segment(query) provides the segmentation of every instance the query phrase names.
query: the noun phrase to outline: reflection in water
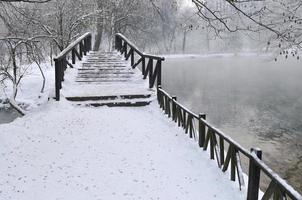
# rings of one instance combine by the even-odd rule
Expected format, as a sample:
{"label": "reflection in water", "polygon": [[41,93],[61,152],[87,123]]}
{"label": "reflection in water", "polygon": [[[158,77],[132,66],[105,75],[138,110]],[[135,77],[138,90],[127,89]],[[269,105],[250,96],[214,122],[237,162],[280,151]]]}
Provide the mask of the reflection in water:
{"label": "reflection in water", "polygon": [[163,66],[163,87],[171,94],[178,96],[178,99],[197,113],[202,112],[207,114],[207,118],[214,124],[232,137],[248,149],[257,146],[263,150],[263,156],[265,161],[284,178],[288,180],[295,188],[302,192],[302,111],[302,88],[301,84],[302,70],[302,63],[297,60],[282,60],[275,62],[263,57],[258,57],[222,57],[200,58],[171,58],[166,61]]}
{"label": "reflection in water", "polygon": [[2,108],[4,109],[0,109],[0,124],[8,123],[13,121],[14,120],[18,117],[20,117],[20,116],[17,112],[12,109],[6,109]]}

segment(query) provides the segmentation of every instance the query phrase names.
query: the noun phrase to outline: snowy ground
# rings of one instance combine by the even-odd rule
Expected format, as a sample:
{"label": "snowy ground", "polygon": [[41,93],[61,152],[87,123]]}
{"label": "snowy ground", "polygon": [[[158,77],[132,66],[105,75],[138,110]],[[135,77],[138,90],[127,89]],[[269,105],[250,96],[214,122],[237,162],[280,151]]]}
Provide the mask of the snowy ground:
{"label": "snowy ground", "polygon": [[94,108],[73,106],[67,101],[56,102],[52,101],[50,103],[31,113],[9,124],[0,125],[0,151],[1,155],[0,164],[0,199],[27,200],[41,199],[46,200],[62,200],[141,199],[228,199],[233,200],[246,198],[244,192],[240,192],[237,185],[229,180],[229,176],[218,169],[216,163],[209,160],[208,154],[197,147],[195,143],[189,141],[187,135],[164,115],[155,102],[149,106],[136,108],[110,108],[106,107]]}

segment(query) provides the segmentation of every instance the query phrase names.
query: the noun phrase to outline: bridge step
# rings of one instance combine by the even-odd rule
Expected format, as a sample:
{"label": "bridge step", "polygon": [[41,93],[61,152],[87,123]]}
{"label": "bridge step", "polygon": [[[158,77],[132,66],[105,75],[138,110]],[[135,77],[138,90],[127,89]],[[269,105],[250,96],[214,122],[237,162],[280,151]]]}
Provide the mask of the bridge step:
{"label": "bridge step", "polygon": [[126,99],[141,99],[150,98],[151,96],[151,94],[139,94],[137,95],[128,95],[110,96],[94,96],[76,97],[66,97],[67,100],[72,101],[91,101],[108,100]]}
{"label": "bridge step", "polygon": [[147,81],[142,79],[142,76],[140,71],[136,69],[132,69],[129,61],[126,61],[123,56],[116,52],[91,52],[83,62],[81,67],[77,69],[77,73],[74,73],[70,82],[63,87],[63,92],[66,99],[74,105],[85,106],[96,106],[94,107],[103,106],[142,106],[149,105],[155,98],[154,91],[149,89]]}
{"label": "bridge step", "polygon": [[86,78],[84,79],[77,79],[76,82],[81,83],[112,83],[129,82],[127,78],[122,79],[118,78],[112,78],[110,79],[106,78],[90,79]]}
{"label": "bridge step", "polygon": [[103,106],[114,107],[137,107],[146,106],[150,104],[152,102],[150,101],[139,101],[137,102],[117,102],[101,103],[92,103],[84,105],[82,104],[76,104],[79,106],[88,106],[99,107]]}
{"label": "bridge step", "polygon": [[117,107],[125,106],[126,107],[130,107],[145,106],[150,104],[154,98],[151,94],[147,95],[131,95],[111,96],[96,96],[76,97],[66,97],[66,99],[74,103],[73,104],[73,105],[82,106],[89,106],[98,107],[102,106]]}

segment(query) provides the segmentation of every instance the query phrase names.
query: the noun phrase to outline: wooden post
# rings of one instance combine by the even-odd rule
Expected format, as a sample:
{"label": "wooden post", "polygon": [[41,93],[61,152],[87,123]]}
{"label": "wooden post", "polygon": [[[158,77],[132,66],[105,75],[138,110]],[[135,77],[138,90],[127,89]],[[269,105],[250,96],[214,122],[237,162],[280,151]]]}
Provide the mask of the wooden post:
{"label": "wooden post", "polygon": [[162,71],[162,61],[160,60],[156,61],[158,62],[157,65],[158,63],[157,68],[157,85],[161,85],[161,81]]}
{"label": "wooden post", "polygon": [[125,41],[124,41],[124,56],[126,59],[128,50],[127,46],[127,42]]}
{"label": "wooden post", "polygon": [[88,38],[88,51],[91,51],[92,47],[91,46],[92,42],[92,38],[91,34]]}
{"label": "wooden post", "polygon": [[176,96],[172,96],[172,117],[173,121],[175,121],[176,123],[177,119],[176,106],[176,104],[175,102],[177,101],[177,97]]}
{"label": "wooden post", "polygon": [[[183,110],[183,128],[186,130],[187,122],[186,112],[187,111]],[[187,133],[186,131],[184,132]]]}
{"label": "wooden post", "polygon": [[168,114],[168,109],[169,101],[168,103],[168,98],[165,94],[165,114]]}
{"label": "wooden post", "polygon": [[149,88],[150,88],[154,87],[152,85],[153,69],[153,59],[150,58],[149,63],[151,65],[148,66],[149,72],[148,71],[149,81]]}
{"label": "wooden post", "polygon": [[86,46],[86,40],[84,39],[81,43],[83,47],[83,53],[86,57],[87,53],[87,49],[86,51],[87,44]]}
{"label": "wooden post", "polygon": [[161,89],[163,88],[159,85],[157,88],[157,99],[161,109],[162,106],[161,105],[161,94],[159,90],[160,89]]}
{"label": "wooden post", "polygon": [[199,116],[199,134],[198,143],[200,148],[204,147],[205,137],[206,130],[205,130],[206,128],[204,124],[202,123],[201,119],[207,120],[206,119],[206,114],[200,113]]}
{"label": "wooden post", "polygon": [[215,134],[213,130],[211,128],[209,132],[208,130],[208,134],[211,134],[209,135],[210,141],[209,140],[210,144],[210,159],[212,160],[216,159],[214,157],[214,144],[215,146],[213,137],[215,137]]}
{"label": "wooden post", "polygon": [[220,155],[220,162],[221,166],[224,165],[224,156],[225,158],[224,153],[224,138],[221,136],[219,136],[219,141]]}
{"label": "wooden post", "polygon": [[75,53],[75,49],[73,47],[72,52],[72,64],[75,64],[76,62],[76,58],[74,57],[76,57]]}
{"label": "wooden post", "polygon": [[58,101],[60,100],[60,78],[61,80],[60,75],[60,64],[59,64],[60,62],[56,59],[54,59],[55,65],[55,96],[56,94],[55,98],[57,102]]}
{"label": "wooden post", "polygon": [[134,58],[135,60],[134,55],[134,49],[132,49],[131,52],[131,66],[135,65],[134,64]]}
{"label": "wooden post", "polygon": [[119,46],[119,39],[117,35],[115,37],[115,49],[119,51],[120,51]]}
{"label": "wooden post", "polygon": [[82,59],[83,56],[83,47],[82,40],[79,44],[79,54]]}
{"label": "wooden post", "polygon": [[168,101],[168,117],[169,119],[172,115],[171,114],[171,102],[173,106],[172,98],[171,100],[169,97],[167,97]]}
{"label": "wooden post", "polygon": [[83,42],[84,46],[84,54],[85,56],[88,50],[88,47],[87,38],[84,38]]}
{"label": "wooden post", "polygon": [[[249,166],[249,176],[248,187],[247,200],[258,200],[259,187],[260,181],[260,169],[254,162],[252,156],[249,161],[250,161]],[[254,153],[259,159],[262,159],[262,151],[259,149],[252,148],[250,153]]]}
{"label": "wooden post", "polygon": [[193,118],[191,114],[188,114],[188,128],[186,129],[189,129],[189,138],[193,138],[193,134],[192,123]]}
{"label": "wooden post", "polygon": [[236,171],[236,167],[235,169],[236,165],[236,151],[234,146],[230,144],[232,148],[231,149],[231,180],[234,181],[235,181],[236,173],[235,175]]}
{"label": "wooden post", "polygon": [[145,73],[146,69],[145,58],[143,55],[142,60],[142,75],[144,76],[146,72]]}

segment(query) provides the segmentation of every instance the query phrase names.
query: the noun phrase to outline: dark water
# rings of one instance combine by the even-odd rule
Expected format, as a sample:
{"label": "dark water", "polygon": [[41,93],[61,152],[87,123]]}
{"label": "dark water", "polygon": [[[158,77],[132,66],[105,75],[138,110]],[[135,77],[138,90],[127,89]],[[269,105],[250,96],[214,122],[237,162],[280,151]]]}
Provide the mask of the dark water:
{"label": "dark water", "polygon": [[302,62],[294,59],[289,59],[281,58],[276,62],[270,58],[253,56],[245,57],[241,56],[233,56],[231,57],[191,58],[168,58],[163,65],[163,87],[171,94],[177,96],[182,103],[197,113],[206,113],[209,120],[220,129],[232,137],[246,148],[259,147],[263,150],[263,158],[267,163],[271,167],[291,184],[299,191],[302,192]]}
{"label": "dark water", "polygon": [[8,108],[10,109],[0,109],[0,124],[8,123],[13,121],[14,120],[18,117],[20,116],[17,112],[12,109]]}

